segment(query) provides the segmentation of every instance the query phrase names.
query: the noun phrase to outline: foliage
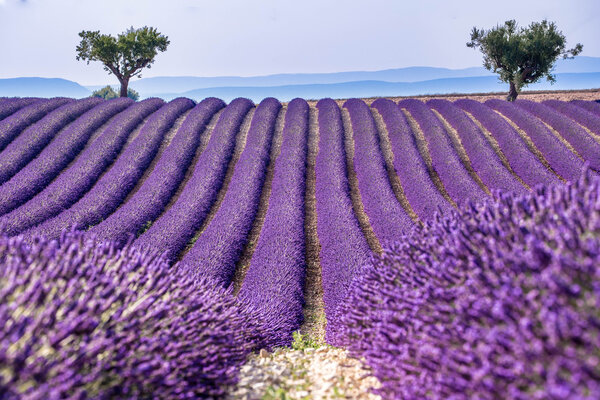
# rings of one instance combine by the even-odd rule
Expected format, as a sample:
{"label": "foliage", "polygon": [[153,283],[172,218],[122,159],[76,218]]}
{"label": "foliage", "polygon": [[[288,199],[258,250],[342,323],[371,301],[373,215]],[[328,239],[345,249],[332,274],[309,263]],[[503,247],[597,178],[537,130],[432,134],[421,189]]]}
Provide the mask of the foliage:
{"label": "foliage", "polygon": [[162,399],[185,398],[212,398],[222,396],[226,386],[235,383],[237,370],[249,353],[265,346],[262,327],[257,324],[253,309],[206,278],[193,279],[182,269],[170,266],[166,259],[155,252],[144,252],[128,246],[118,251],[111,242],[96,242],[79,233],[68,233],[58,242],[37,238],[33,245],[27,246],[21,237],[0,239],[0,283],[0,317],[3,322],[0,328],[0,399],[93,398],[143,398]]}
{"label": "foliage", "polygon": [[574,183],[538,187],[534,192],[526,195],[498,194],[496,200],[469,206],[451,216],[440,218],[389,244],[382,255],[357,274],[340,315],[342,326],[339,342],[348,346],[354,354],[364,357],[382,383],[380,394],[389,399],[417,398],[488,399],[503,398],[526,399],[577,399],[595,398],[600,389],[598,362],[600,358],[600,322],[598,311],[600,298],[600,177],[590,170]]}
{"label": "foliage", "polygon": [[120,97],[127,97],[127,88],[129,81],[132,77],[141,77],[141,73],[144,68],[150,68],[158,52],[165,52],[170,42],[167,36],[162,35],[154,27],[145,27],[137,29],[131,28],[115,37],[111,35],[102,34],[98,31],[80,31],[81,42],[76,48],[77,54],[76,59],[86,61],[89,65],[89,61],[100,61],[108,72],[115,75],[121,84]]}
{"label": "foliage", "polygon": [[304,335],[299,331],[295,331],[292,333],[293,341],[291,344],[292,350],[304,350],[310,348],[315,349],[321,347],[321,344],[316,341],[308,335]]}
{"label": "foliage", "polygon": [[566,50],[566,38],[557,28],[556,23],[545,20],[531,23],[527,28],[518,27],[515,20],[509,20],[502,26],[498,25],[490,30],[480,29],[474,27],[471,32],[471,41],[466,44],[471,48],[479,48],[484,56],[484,68],[499,74],[500,81],[510,83],[510,92],[506,100],[514,101],[522,87],[535,82],[545,76],[549,82],[555,82],[555,76],[551,73],[555,62],[559,57],[572,58],[582,52],[583,45],[578,43],[573,49]]}
{"label": "foliage", "polygon": [[[109,85],[104,87],[93,92],[92,97],[97,97],[102,98],[107,100],[112,99],[119,97],[119,94]],[[139,100],[139,93],[129,87],[127,91],[127,96],[135,101]]]}

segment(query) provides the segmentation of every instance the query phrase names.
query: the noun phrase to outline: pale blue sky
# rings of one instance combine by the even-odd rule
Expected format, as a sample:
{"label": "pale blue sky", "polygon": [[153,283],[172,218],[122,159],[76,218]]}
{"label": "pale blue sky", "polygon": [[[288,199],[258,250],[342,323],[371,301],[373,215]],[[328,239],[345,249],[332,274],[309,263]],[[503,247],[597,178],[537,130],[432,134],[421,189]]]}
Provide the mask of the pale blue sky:
{"label": "pale blue sky", "polygon": [[155,65],[142,76],[213,76],[232,75],[247,76],[294,72],[328,72],[384,69],[411,66],[432,66],[459,68],[481,65],[481,53],[465,47],[472,25],[488,28],[513,18],[523,25],[546,18],[556,22],[571,46],[578,42],[584,43],[584,56],[600,56],[600,0],[504,0],[499,2],[475,0],[420,0],[402,1],[380,0],[212,0],[0,0],[0,78],[24,76],[59,77],[74,80],[84,84],[113,83],[99,63],[86,64],[75,60],[75,48],[79,41],[78,32],[82,30],[99,30],[105,33],[117,34],[130,26],[155,26],[172,41],[167,52],[158,54]]}

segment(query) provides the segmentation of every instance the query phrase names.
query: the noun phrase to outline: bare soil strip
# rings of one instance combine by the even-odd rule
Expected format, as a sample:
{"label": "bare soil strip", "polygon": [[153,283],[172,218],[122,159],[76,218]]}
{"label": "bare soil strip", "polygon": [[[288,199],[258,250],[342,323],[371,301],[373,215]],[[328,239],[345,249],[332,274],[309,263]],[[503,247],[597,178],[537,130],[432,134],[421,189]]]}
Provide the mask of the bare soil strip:
{"label": "bare soil strip", "polygon": [[279,112],[275,124],[270,153],[270,158],[261,192],[258,210],[253,222],[247,241],[240,259],[237,264],[232,283],[235,296],[239,292],[250,264],[252,257],[259,239],[260,235],[268,209],[276,161],[280,154],[283,137],[282,133],[283,131],[287,106],[283,106]]}
{"label": "bare soil strip", "polygon": [[437,110],[432,109],[433,112],[440,121],[441,122],[450,138],[455,150],[456,150],[463,165],[467,170],[470,175],[481,188],[489,195],[491,195],[491,191],[489,189],[473,169],[470,159],[463,145],[458,133],[448,122]]}
{"label": "bare soil strip", "polygon": [[374,232],[370,224],[369,219],[364,210],[361,198],[358,183],[358,179],[354,167],[354,148],[353,129],[348,111],[341,106],[341,112],[344,131],[344,137],[346,156],[347,172],[351,198],[355,215],[358,221],[362,231],[372,251],[379,254],[383,252],[381,245]]}
{"label": "bare soil strip", "polygon": [[192,108],[185,112],[179,117],[175,121],[171,127],[166,133],[158,150],[157,153],[136,184],[117,209],[130,200],[133,195],[138,191],[152,172],[168,146],[190,112],[191,112]]}
{"label": "bare soil strip", "polygon": [[221,114],[225,108],[222,108],[213,116],[205,128],[203,133],[201,134],[200,141],[193,158],[188,168],[184,177],[177,190],[171,198],[165,208],[157,219],[175,204],[190,178],[193,174],[198,160],[200,156],[204,151],[210,140],[212,133]]}
{"label": "bare soil strip", "polygon": [[474,122],[487,140],[489,142],[493,149],[500,159],[502,163],[513,176],[523,185],[527,188],[531,190],[530,186],[526,184],[516,172],[512,169],[506,156],[502,151],[497,141],[493,136],[470,112],[464,111],[467,116]]}
{"label": "bare soil strip", "polygon": [[562,144],[566,146],[567,148],[581,159],[585,161],[584,159],[576,149],[574,149],[572,145],[556,130],[550,125],[539,118],[539,117],[535,116],[539,121],[545,125],[548,130],[552,132],[555,137],[560,140]]}
{"label": "bare soil strip", "polygon": [[566,182],[566,180],[555,171],[550,165],[541,152],[535,145],[530,137],[515,123],[509,118],[503,114],[499,110],[491,109],[503,118],[513,127],[526,143],[526,144],[529,149],[542,163],[546,168],[557,176],[561,181]]}
{"label": "bare soil strip", "polygon": [[248,133],[256,107],[254,107],[246,114],[236,137],[236,142],[233,154],[227,169],[223,184],[217,196],[217,198],[211,207],[210,211],[201,226],[190,241],[186,248],[177,256],[180,261],[191,248],[195,242],[201,235],[213,219],[221,204],[224,198],[231,180],[237,163],[245,147]]}
{"label": "bare soil strip", "polygon": [[432,159],[428,149],[427,141],[420,127],[408,110],[402,108],[402,111],[406,117],[410,127],[415,137],[418,150],[427,167],[430,177],[437,188],[446,200],[457,209],[457,205],[447,192],[439,176],[433,167]]}
{"label": "bare soil strip", "polygon": [[304,320],[300,330],[302,334],[306,335],[316,343],[324,343],[326,321],[324,309],[322,280],[320,260],[319,256],[321,247],[318,236],[317,227],[316,190],[316,181],[315,166],[319,143],[318,110],[312,106],[309,111],[309,129],[305,197],[305,213],[304,230],[306,239],[305,246],[306,271],[304,289],[304,297],[305,303],[303,312]]}
{"label": "bare soil strip", "polygon": [[395,171],[393,162],[394,160],[394,156],[389,138],[389,135],[384,120],[376,108],[370,108],[371,112],[373,116],[380,141],[380,146],[385,162],[389,180],[393,191],[396,197],[413,221],[417,223],[419,222],[418,216],[412,208],[405,194],[400,180]]}

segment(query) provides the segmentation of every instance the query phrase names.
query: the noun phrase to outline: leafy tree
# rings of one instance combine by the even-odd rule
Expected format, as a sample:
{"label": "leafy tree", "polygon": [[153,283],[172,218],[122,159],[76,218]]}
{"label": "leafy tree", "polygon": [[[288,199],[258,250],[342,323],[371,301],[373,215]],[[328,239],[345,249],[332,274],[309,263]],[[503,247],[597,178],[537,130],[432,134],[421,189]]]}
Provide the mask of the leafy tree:
{"label": "leafy tree", "polygon": [[88,65],[90,61],[99,61],[104,64],[104,69],[116,76],[120,83],[120,97],[127,97],[129,80],[133,77],[141,77],[142,68],[150,68],[158,52],[165,52],[170,42],[167,37],[159,33],[156,28],[146,27],[136,29],[132,27],[120,34],[116,38],[111,35],[102,34],[98,31],[83,31],[78,34],[82,39],[76,49],[77,53],[76,60],[86,60]]}
{"label": "leafy tree", "polygon": [[[93,92],[92,97],[99,97],[107,100],[112,99],[119,97],[119,94],[109,85],[104,87]],[[135,101],[139,100],[139,93],[129,87],[127,91],[127,96]]]}
{"label": "leafy tree", "polygon": [[500,75],[499,79],[510,84],[510,89],[507,100],[514,101],[523,87],[544,77],[553,84],[557,78],[551,73],[555,62],[561,56],[565,59],[570,59],[582,52],[583,45],[578,43],[574,48],[566,50],[566,39],[562,32],[557,30],[556,23],[546,21],[532,23],[526,28],[518,27],[515,20],[508,20],[503,26],[497,25],[494,29],[487,30],[474,28],[471,32],[471,41],[466,44],[471,48],[479,48],[484,57],[483,64],[485,68]]}

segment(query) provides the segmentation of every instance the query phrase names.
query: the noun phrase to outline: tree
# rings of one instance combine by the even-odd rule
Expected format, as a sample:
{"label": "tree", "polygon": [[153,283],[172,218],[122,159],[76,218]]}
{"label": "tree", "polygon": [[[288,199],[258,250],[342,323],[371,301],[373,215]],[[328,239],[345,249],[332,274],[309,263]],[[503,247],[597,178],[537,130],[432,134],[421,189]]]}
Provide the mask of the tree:
{"label": "tree", "polygon": [[[104,87],[93,92],[92,97],[97,97],[102,98],[107,100],[112,99],[119,97],[119,94],[109,85]],[[127,96],[135,101],[139,100],[139,93],[131,88],[127,88]]]}
{"label": "tree", "polygon": [[120,97],[127,97],[129,80],[133,77],[141,77],[142,68],[150,68],[158,52],[165,52],[170,42],[167,37],[159,33],[156,28],[146,27],[136,29],[132,27],[120,34],[116,38],[111,35],[102,34],[98,31],[83,31],[78,34],[82,39],[76,49],[77,53],[76,60],[86,60],[88,65],[91,61],[99,61],[104,64],[104,69],[116,76],[120,83]]}
{"label": "tree", "polygon": [[501,81],[509,83],[510,90],[506,100],[514,102],[523,86],[539,81],[544,75],[552,84],[557,80],[552,73],[555,61],[561,56],[565,59],[570,59],[582,52],[583,45],[578,43],[574,48],[566,50],[566,40],[562,32],[558,31],[555,23],[546,21],[532,23],[526,28],[518,27],[515,20],[508,20],[503,26],[497,25],[494,29],[487,30],[474,28],[471,32],[471,41],[466,44],[469,48],[479,48],[484,56],[483,64],[485,68],[498,74]]}

